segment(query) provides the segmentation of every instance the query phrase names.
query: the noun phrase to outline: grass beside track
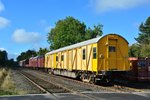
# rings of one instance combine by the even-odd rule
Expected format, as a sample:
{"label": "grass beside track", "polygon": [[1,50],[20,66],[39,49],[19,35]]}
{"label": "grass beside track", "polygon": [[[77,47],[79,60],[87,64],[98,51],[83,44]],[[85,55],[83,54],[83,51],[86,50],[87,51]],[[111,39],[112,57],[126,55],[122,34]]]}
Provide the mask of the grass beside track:
{"label": "grass beside track", "polygon": [[9,91],[0,90],[0,95],[13,95],[18,94],[10,91]]}
{"label": "grass beside track", "polygon": [[16,90],[16,88],[11,76],[11,70],[6,68],[0,68],[0,95],[14,95],[23,94],[23,92],[21,91]]}

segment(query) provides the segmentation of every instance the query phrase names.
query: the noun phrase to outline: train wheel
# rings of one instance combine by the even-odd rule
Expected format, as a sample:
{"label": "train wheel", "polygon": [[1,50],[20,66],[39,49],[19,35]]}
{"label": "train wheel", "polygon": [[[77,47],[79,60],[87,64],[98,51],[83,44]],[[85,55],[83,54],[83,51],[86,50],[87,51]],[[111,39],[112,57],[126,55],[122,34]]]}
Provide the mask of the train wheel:
{"label": "train wheel", "polygon": [[53,71],[50,69],[48,69],[48,74],[53,74]]}
{"label": "train wheel", "polygon": [[91,76],[93,75],[89,74],[83,74],[81,75],[81,79],[83,82],[94,83],[95,83],[95,78]]}
{"label": "train wheel", "polygon": [[97,83],[95,79],[95,77],[91,77],[90,83],[92,84],[96,84]]}

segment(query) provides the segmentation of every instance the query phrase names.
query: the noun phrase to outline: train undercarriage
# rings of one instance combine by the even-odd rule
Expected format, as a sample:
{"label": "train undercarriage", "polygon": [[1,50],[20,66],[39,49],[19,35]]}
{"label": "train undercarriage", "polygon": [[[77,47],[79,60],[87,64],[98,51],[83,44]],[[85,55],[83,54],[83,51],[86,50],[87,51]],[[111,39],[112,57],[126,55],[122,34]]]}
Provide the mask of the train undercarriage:
{"label": "train undercarriage", "polygon": [[96,73],[97,72],[83,71],[71,71],[65,70],[61,69],[63,70],[57,69],[48,69],[48,73],[58,75],[64,76],[72,78],[78,79],[84,82],[95,83],[110,83],[113,79],[112,80],[113,76],[113,73],[110,71],[104,71]]}
{"label": "train undercarriage", "polygon": [[110,84],[116,81],[117,79],[117,81],[119,80],[123,80],[127,78],[125,78],[126,72],[127,71],[100,71],[96,73],[97,72],[85,71],[77,70],[77,71],[75,70],[70,71],[72,70],[57,69],[53,69],[47,68],[48,69],[42,68],[33,68],[31,69],[41,70],[49,73],[50,74],[59,75],[67,77],[72,78],[83,81],[84,82],[86,82],[94,84],[100,84],[98,83],[102,84],[100,83],[105,84]]}

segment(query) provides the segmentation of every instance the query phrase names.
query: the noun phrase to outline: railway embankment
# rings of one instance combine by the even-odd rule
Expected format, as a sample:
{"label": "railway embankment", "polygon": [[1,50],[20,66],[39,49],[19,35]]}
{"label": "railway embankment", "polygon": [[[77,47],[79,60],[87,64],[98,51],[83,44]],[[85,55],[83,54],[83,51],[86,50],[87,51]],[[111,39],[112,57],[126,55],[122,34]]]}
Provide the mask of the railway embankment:
{"label": "railway embankment", "polygon": [[17,92],[15,88],[15,85],[12,79],[11,74],[11,70],[9,69],[4,68],[0,68],[0,95],[10,95],[17,94]]}
{"label": "railway embankment", "polygon": [[29,82],[21,75],[16,71],[18,70],[14,70],[6,68],[0,68],[0,93],[1,97],[3,95],[18,95],[33,94],[37,94],[42,93],[42,91]]}

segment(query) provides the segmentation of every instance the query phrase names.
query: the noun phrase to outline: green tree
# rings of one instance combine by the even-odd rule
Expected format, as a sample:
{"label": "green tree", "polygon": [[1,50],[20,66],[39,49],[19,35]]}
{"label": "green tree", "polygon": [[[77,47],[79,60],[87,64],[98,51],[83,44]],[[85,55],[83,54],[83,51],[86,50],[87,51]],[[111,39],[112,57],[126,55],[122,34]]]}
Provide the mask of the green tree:
{"label": "green tree", "polygon": [[138,37],[134,39],[140,44],[150,44],[150,17],[148,17],[145,23],[143,23],[139,26],[139,30],[140,32]]}
{"label": "green tree", "polygon": [[19,64],[15,61],[13,60],[15,59],[11,59],[7,61],[7,66],[10,67],[17,67],[18,65]]}
{"label": "green tree", "polygon": [[45,55],[48,51],[48,49],[46,48],[40,48],[38,52],[36,53],[39,55]]}
{"label": "green tree", "polygon": [[72,17],[67,17],[67,18],[63,20],[59,20],[56,24],[55,28],[52,29],[48,35],[48,41],[51,45],[50,44],[50,49],[57,49],[61,47],[65,47],[64,46],[73,44],[84,40],[85,30],[86,27],[84,23],[81,23],[81,22],[77,20]]}
{"label": "green tree", "polygon": [[1,51],[0,49],[0,67],[13,67],[17,66],[17,63],[12,59],[9,60],[8,57],[7,51]]}
{"label": "green tree", "polygon": [[32,50],[27,50],[26,52],[22,52],[17,58],[17,61],[19,61],[30,58],[30,57],[35,56],[37,55],[36,51]]}
{"label": "green tree", "polygon": [[85,39],[88,39],[86,40],[94,38],[98,36],[101,36],[103,34],[102,29],[103,26],[100,24],[96,25],[95,25],[93,30],[90,28],[86,29]]}
{"label": "green tree", "polygon": [[7,52],[5,51],[1,51],[0,49],[0,65],[2,66],[6,66],[8,58],[7,56]]}
{"label": "green tree", "polygon": [[147,45],[142,45],[141,48],[141,57],[150,57],[150,44],[145,44]]}
{"label": "green tree", "polygon": [[140,57],[141,56],[140,53],[141,52],[140,49],[140,45],[136,43],[134,44],[132,44],[129,48],[129,56],[132,57]]}
{"label": "green tree", "polygon": [[142,23],[139,27],[139,30],[140,32],[138,37],[134,39],[138,42],[139,46],[140,44],[140,49],[139,49],[141,52],[141,56],[144,57],[150,57],[150,17],[148,17],[146,21],[144,22],[146,23]]}
{"label": "green tree", "polygon": [[102,26],[100,25],[94,26],[94,27],[93,31],[91,28],[86,29],[86,25],[82,22],[82,23],[78,20],[74,18],[69,16],[70,17],[66,17],[66,19],[59,20],[56,24],[57,25],[53,28],[51,30],[48,34],[48,42],[50,45],[50,49],[52,50],[60,48],[66,46],[73,44],[89,39],[96,37],[98,35],[102,35]]}

